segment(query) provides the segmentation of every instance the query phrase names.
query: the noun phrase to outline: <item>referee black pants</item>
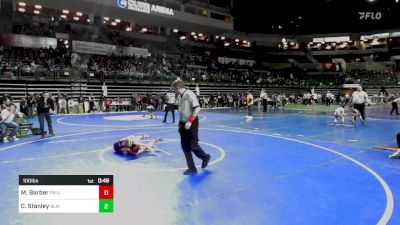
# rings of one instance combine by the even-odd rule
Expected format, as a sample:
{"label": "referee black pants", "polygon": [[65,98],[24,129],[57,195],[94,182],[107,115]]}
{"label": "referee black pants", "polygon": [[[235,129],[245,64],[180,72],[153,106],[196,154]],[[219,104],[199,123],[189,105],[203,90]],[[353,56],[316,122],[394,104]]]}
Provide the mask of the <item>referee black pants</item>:
{"label": "referee black pants", "polygon": [[173,123],[175,123],[175,115],[174,104],[167,104],[166,109],[165,107],[165,111],[164,122],[166,122],[167,116],[169,111],[173,112],[172,113],[173,119]]}
{"label": "referee black pants", "polygon": [[397,145],[399,149],[400,147],[400,132],[399,133],[398,132],[396,136],[397,140]]}
{"label": "referee black pants", "polygon": [[398,108],[398,104],[396,102],[392,102],[392,109],[390,114],[391,116],[393,112],[396,111],[396,114],[399,115]]}
{"label": "referee black pants", "polygon": [[263,108],[263,112],[267,112],[267,108],[268,104],[267,99],[263,99],[262,102]]}
{"label": "referee black pants", "polygon": [[358,110],[360,112],[361,116],[365,122],[365,103],[362,104],[354,104],[354,108]]}
{"label": "referee black pants", "polygon": [[199,158],[202,160],[205,160],[207,156],[203,149],[199,146],[198,141],[198,132],[199,122],[197,117],[193,122],[190,129],[188,130],[185,129],[185,122],[179,122],[179,131],[181,138],[181,146],[183,150],[186,159],[187,165],[189,170],[196,170],[196,168],[195,164],[193,160],[192,152]]}

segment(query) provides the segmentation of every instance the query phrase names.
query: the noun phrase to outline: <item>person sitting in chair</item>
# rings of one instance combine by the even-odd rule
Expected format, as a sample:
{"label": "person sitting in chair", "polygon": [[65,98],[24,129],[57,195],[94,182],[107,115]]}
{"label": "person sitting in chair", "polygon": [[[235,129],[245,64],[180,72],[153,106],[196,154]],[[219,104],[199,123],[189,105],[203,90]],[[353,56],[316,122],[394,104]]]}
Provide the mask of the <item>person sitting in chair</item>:
{"label": "person sitting in chair", "polygon": [[1,130],[1,134],[3,138],[3,142],[8,142],[8,137],[6,136],[7,128],[12,128],[10,135],[14,141],[20,140],[17,137],[17,133],[19,128],[18,124],[14,122],[15,117],[23,117],[22,113],[17,110],[15,106],[15,105],[7,103],[4,107],[6,108],[1,111],[0,125]]}

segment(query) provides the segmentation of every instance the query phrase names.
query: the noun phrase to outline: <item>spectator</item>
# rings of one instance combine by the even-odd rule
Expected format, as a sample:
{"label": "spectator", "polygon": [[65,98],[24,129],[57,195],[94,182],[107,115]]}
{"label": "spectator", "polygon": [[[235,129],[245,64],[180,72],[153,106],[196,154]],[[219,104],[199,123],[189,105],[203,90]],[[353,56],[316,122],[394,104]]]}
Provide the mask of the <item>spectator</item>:
{"label": "spectator", "polygon": [[26,115],[28,115],[28,107],[27,103],[26,98],[22,98],[20,102],[20,112],[21,112]]}
{"label": "spectator", "polygon": [[8,137],[6,136],[7,128],[12,128],[12,130],[10,134],[11,138],[16,141],[18,140],[17,136],[18,128],[19,130],[19,126],[18,124],[14,122],[15,117],[23,117],[23,115],[16,109],[15,105],[9,104],[8,103],[4,106],[7,107],[1,111],[1,119],[0,123],[1,133],[3,138],[3,142],[8,142]]}

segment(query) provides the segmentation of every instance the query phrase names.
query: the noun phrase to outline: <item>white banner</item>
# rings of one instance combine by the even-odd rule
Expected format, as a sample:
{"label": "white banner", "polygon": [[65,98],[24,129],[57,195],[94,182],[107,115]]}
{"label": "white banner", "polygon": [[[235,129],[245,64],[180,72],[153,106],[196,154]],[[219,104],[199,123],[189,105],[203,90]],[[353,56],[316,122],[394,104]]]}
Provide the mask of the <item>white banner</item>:
{"label": "white banner", "polygon": [[54,38],[40,37],[26,35],[14,34],[1,34],[0,37],[0,45],[6,45],[16,47],[37,48],[47,48],[51,47],[55,49],[57,46],[57,39]]}
{"label": "white banner", "polygon": [[148,57],[148,53],[149,53],[148,49],[143,48],[129,47],[117,47],[116,55],[130,56],[141,57],[145,58]]}
{"label": "white banner", "polygon": [[222,57],[218,57],[218,63],[223,64],[233,64],[238,63],[239,65],[243,65],[254,66],[256,62],[254,61],[256,60],[249,60],[233,58]]}
{"label": "white banner", "polygon": [[116,47],[112,45],[98,43],[79,41],[74,41],[76,40],[72,41],[72,48],[74,52],[81,53],[91,54],[100,55],[109,55],[113,53],[115,51]]}
{"label": "white banner", "polygon": [[69,34],[65,33],[56,33],[56,38],[59,39],[63,39],[68,40],[69,38]]}

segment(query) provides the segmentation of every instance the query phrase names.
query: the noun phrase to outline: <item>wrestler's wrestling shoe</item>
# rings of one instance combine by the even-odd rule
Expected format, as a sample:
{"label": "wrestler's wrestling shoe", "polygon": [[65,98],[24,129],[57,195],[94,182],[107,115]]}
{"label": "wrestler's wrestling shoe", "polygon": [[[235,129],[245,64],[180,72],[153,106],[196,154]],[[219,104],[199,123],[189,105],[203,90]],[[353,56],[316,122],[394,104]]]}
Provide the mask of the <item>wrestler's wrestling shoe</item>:
{"label": "wrestler's wrestling shoe", "polygon": [[400,151],[398,151],[389,156],[391,159],[400,159]]}

